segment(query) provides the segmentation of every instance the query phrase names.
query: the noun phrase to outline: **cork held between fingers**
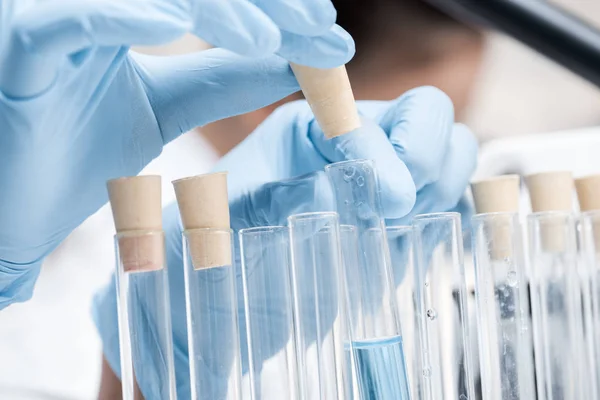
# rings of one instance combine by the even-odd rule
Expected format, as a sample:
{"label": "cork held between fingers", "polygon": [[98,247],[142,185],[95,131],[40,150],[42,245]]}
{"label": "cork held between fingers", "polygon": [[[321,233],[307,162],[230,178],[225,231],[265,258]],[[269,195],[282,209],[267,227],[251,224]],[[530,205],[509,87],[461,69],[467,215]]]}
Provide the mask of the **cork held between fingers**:
{"label": "cork held between fingers", "polygon": [[[573,206],[573,196],[574,182],[572,173],[568,171],[556,171],[539,173],[527,176],[526,181],[530,198],[532,211],[535,213],[542,212],[557,212],[568,213],[572,212]],[[563,216],[557,214],[556,216],[550,215],[544,218],[539,221],[540,227],[541,242],[544,250],[557,252],[564,251],[567,247],[568,238],[564,228],[565,221]]]}
{"label": "cork held between fingers", "polygon": [[165,256],[164,249],[164,237],[162,226],[161,176],[138,176],[114,179],[107,182],[107,187],[115,226],[117,233],[119,256],[125,272],[137,272],[158,270],[163,268]]}
{"label": "cork held between fingers", "polygon": [[174,181],[173,183],[183,225],[185,230],[194,269],[208,268],[229,265],[232,263],[229,207],[227,187],[227,172],[215,173],[195,176]]}
{"label": "cork held between fingers", "polygon": [[345,66],[329,69],[321,69],[290,63],[292,69],[299,83],[303,93],[314,114],[317,121],[327,138],[331,138],[339,136],[359,128],[361,124],[353,93]]}
{"label": "cork held between fingers", "polygon": [[520,177],[517,175],[504,175],[474,182],[471,185],[476,212],[477,214],[500,213],[492,218],[487,227],[490,229],[489,236],[491,238],[489,251],[492,258],[496,260],[508,258],[513,256],[512,235],[512,218],[511,214],[519,212]]}

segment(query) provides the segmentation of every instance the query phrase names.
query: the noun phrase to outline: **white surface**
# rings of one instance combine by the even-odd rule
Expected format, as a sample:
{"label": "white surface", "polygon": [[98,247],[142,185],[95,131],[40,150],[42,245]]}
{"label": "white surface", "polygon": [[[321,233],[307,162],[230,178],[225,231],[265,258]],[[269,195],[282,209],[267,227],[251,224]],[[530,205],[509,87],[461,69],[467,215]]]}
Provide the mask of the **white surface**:
{"label": "white surface", "polygon": [[[91,318],[91,303],[93,294],[107,282],[114,267],[113,224],[108,204],[82,224],[48,259],[44,265],[32,299],[28,303],[12,305],[0,313],[0,399],[12,400],[91,399],[96,398],[101,366],[101,343]],[[162,155],[150,164],[142,173],[159,174],[163,176],[163,204],[169,203],[175,199],[171,181],[183,177],[208,172],[218,157],[198,133],[190,133],[181,137],[166,147]]]}

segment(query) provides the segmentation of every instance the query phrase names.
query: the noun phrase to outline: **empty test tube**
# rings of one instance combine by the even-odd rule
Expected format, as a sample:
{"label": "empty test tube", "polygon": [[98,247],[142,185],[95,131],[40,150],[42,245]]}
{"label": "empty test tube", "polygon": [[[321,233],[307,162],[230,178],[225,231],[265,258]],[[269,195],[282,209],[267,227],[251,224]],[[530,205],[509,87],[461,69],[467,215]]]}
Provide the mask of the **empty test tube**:
{"label": "empty test tube", "polygon": [[347,399],[344,377],[345,362],[344,341],[347,337],[346,325],[345,302],[341,261],[339,229],[338,217],[336,213],[324,213],[294,214],[288,218],[290,235],[292,262],[293,291],[295,300],[296,326],[300,387],[302,399],[343,400]]}
{"label": "empty test tube", "polygon": [[573,178],[569,172],[551,172],[527,176],[526,180],[530,195],[533,213],[528,218],[528,233],[531,285],[530,283],[538,399],[543,400],[597,398],[589,379],[590,373],[586,366],[586,361],[582,317],[582,294],[578,273],[575,222],[572,212]]}
{"label": "empty test tube", "polygon": [[[116,230],[115,240],[117,271],[117,298],[119,325],[119,339],[121,355],[121,375],[123,399],[128,400],[156,399],[163,400],[172,400],[176,398],[170,311],[168,277],[165,260],[164,233],[162,228],[161,181],[160,176],[140,176],[111,180],[107,184]],[[141,387],[148,388],[148,393],[142,393]]]}
{"label": "empty test tube", "polygon": [[289,228],[281,226],[241,229],[239,234],[245,307],[245,315],[249,362],[250,400],[279,399],[300,400],[294,317],[294,301],[292,293]]}
{"label": "empty test tube", "polygon": [[533,345],[530,323],[528,289],[522,245],[521,225],[519,221],[519,198],[520,180],[518,175],[507,175],[472,183],[472,190],[477,214],[472,219],[472,247],[475,271],[475,288],[479,341],[479,357],[483,400],[527,400],[535,398]]}
{"label": "empty test tube", "polygon": [[600,361],[600,175],[593,175],[577,179],[575,183],[581,212],[580,225],[580,237],[582,261],[582,268],[584,272],[583,287],[589,288],[589,297],[584,295],[584,304],[586,300],[589,305],[583,307],[590,312],[584,315],[584,325],[587,345],[589,350],[592,346],[595,350],[587,352],[590,359],[590,370],[595,372],[597,390],[600,383],[600,369],[598,365]]}
{"label": "empty test tube", "polygon": [[416,216],[413,221],[414,231],[414,241],[417,307],[421,348],[423,398],[429,400],[456,399],[475,399],[470,342],[476,338],[470,336],[466,297],[466,288],[460,215],[456,213],[439,213]]}
{"label": "empty test tube", "polygon": [[329,164],[325,169],[334,191],[338,214],[342,224],[350,227],[343,228],[342,241],[342,251],[348,298],[348,314],[350,341],[348,345],[352,352],[353,370],[357,393],[356,397],[364,400],[377,399],[410,399],[408,385],[402,340],[402,332],[398,316],[393,275],[380,200],[378,183],[374,162],[365,160],[359,160]]}
{"label": "empty test tube", "polygon": [[236,291],[236,272],[232,250],[232,232],[230,228],[226,173],[215,173],[177,180],[173,182],[184,228],[183,243],[184,270],[191,390],[191,399],[241,400],[241,363],[238,318],[238,305]]}
{"label": "empty test tube", "polygon": [[412,400],[420,400],[422,391],[421,384],[422,379],[420,363],[420,347],[416,309],[416,292],[413,250],[413,228],[409,226],[388,226],[386,230],[391,262],[396,287],[396,296],[400,322],[403,334],[403,346],[404,350],[411,396]]}

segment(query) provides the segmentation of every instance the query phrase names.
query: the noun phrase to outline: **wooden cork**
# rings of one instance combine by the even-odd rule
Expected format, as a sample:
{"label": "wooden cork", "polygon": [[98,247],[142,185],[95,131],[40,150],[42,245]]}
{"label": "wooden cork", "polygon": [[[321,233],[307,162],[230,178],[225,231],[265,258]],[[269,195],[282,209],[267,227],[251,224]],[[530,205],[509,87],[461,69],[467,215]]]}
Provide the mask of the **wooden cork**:
{"label": "wooden cork", "polygon": [[162,229],[161,176],[139,176],[114,179],[106,182],[116,230],[119,250],[119,256],[125,272],[137,272],[158,270],[163,268],[165,256],[164,249],[164,237]]}
{"label": "wooden cork", "polygon": [[[534,213],[555,211],[560,212],[571,212],[573,205],[573,193],[574,183],[572,173],[567,171],[560,171],[556,172],[547,172],[530,175],[526,177],[526,182],[529,192],[532,210]],[[559,252],[565,250],[568,239],[565,235],[564,224],[564,218],[557,215],[556,218],[550,217],[540,220],[542,247],[547,251]]]}
{"label": "wooden cork", "polygon": [[305,97],[326,137],[331,138],[339,136],[359,128],[361,124],[353,93],[345,66],[329,69],[321,69],[290,63],[292,69],[301,87]]}
{"label": "wooden cork", "polygon": [[[474,182],[471,185],[476,211],[477,214],[489,213],[519,213],[519,201],[520,179],[518,175],[505,175]],[[497,260],[513,257],[512,234],[512,217],[508,214],[499,214],[492,219],[487,226],[490,230],[490,254],[492,259]]]}
{"label": "wooden cork", "polygon": [[[575,180],[575,185],[581,212],[600,211],[600,174],[580,178]],[[593,235],[596,252],[600,252],[600,218],[593,218],[592,225]]]}
{"label": "wooden cork", "polygon": [[[173,182],[183,225],[186,231],[191,258],[195,269],[210,268],[232,264],[230,228],[230,219],[227,186],[227,173],[219,172],[177,180]],[[221,229],[222,231],[209,231],[201,229]]]}

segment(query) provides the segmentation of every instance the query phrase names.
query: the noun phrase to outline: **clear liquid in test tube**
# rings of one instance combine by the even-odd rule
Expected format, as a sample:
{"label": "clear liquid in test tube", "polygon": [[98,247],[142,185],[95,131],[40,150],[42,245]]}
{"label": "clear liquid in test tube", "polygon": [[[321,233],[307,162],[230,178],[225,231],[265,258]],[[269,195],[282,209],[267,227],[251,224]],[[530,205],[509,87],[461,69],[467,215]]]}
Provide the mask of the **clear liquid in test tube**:
{"label": "clear liquid in test tube", "polygon": [[414,242],[417,304],[421,349],[423,398],[429,400],[457,399],[462,400],[475,399],[474,378],[470,346],[475,337],[471,337],[466,299],[466,288],[460,215],[456,213],[422,214],[414,218]]}
{"label": "clear liquid in test tube", "polygon": [[250,382],[250,400],[273,399],[283,399],[296,400],[300,399],[294,317],[294,302],[292,288],[289,228],[281,226],[242,229],[239,233],[241,256],[246,328],[248,349],[248,374]]}
{"label": "clear liquid in test tube", "polygon": [[395,287],[379,194],[379,188],[374,162],[365,160],[358,160],[331,164],[325,168],[333,189],[342,229],[341,237],[342,245],[342,253],[348,298],[349,343],[347,344],[355,390],[354,398],[366,400],[385,399],[395,399],[404,400],[410,398],[401,329],[395,295]]}
{"label": "clear liquid in test tube", "polygon": [[525,272],[525,260],[522,248],[521,224],[517,213],[500,212],[478,214],[472,218],[472,235],[475,272],[475,287],[479,340],[479,355],[483,400],[522,400],[535,399],[534,359],[532,334],[529,311],[528,284]]}
{"label": "clear liquid in test tube", "polygon": [[236,290],[236,272],[232,250],[232,231],[228,229],[200,228],[183,231],[184,274],[186,297],[188,341],[191,385],[191,399],[196,400],[210,399],[219,400],[241,400],[241,363],[238,318],[238,304]]}
{"label": "clear liquid in test tube", "polygon": [[531,296],[538,399],[543,400],[597,398],[590,392],[591,386],[587,374],[582,317],[582,306],[575,238],[575,222],[571,212],[561,211],[536,212],[528,217],[528,234],[531,275]]}

